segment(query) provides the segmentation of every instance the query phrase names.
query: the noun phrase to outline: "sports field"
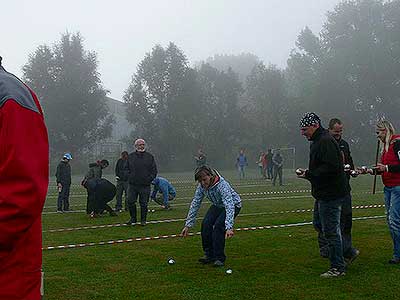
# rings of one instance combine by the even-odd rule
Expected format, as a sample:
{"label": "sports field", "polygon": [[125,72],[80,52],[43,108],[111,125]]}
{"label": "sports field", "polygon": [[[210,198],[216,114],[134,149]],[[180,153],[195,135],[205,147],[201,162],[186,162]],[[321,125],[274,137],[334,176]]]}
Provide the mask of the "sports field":
{"label": "sports field", "polygon": [[[177,190],[177,197],[172,203],[172,211],[162,211],[153,201],[148,208],[157,210],[148,215],[148,224],[144,227],[123,225],[130,218],[126,211],[115,217],[107,216],[91,219],[85,214],[86,197],[85,190],[76,184],[72,187],[70,202],[73,212],[61,214],[56,214],[56,187],[51,184],[43,215],[43,266],[45,274],[45,299],[103,299],[255,299],[392,299],[398,295],[399,288],[400,266],[386,264],[392,253],[392,245],[384,216],[382,187],[379,181],[376,195],[371,194],[372,177],[362,177],[352,180],[353,194],[353,243],[362,253],[349,268],[345,277],[323,279],[318,276],[329,268],[328,261],[319,256],[315,232],[311,224],[313,201],[310,194],[308,182],[287,173],[283,187],[273,187],[270,181],[259,179],[255,171],[248,173],[248,179],[239,180],[233,171],[220,172],[231,183],[243,200],[243,208],[235,223],[235,236],[226,243],[227,262],[224,268],[200,265],[196,260],[202,256],[201,239],[198,234],[200,222],[191,231],[195,234],[184,239],[179,236],[195,187],[191,173],[159,174],[171,180]],[[199,217],[203,216],[210,203],[205,198]],[[174,265],[167,264],[168,257],[177,261]],[[232,274],[226,274],[226,269],[232,269]]]}

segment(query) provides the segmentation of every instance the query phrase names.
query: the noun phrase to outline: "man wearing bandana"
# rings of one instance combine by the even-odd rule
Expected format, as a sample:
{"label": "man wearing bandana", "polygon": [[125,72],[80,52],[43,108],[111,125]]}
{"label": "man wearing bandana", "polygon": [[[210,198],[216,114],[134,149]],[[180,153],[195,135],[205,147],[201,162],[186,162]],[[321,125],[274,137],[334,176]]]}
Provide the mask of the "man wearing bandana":
{"label": "man wearing bandana", "polygon": [[141,209],[141,224],[142,226],[146,225],[147,213],[152,181],[156,178],[157,172],[157,167],[153,155],[147,152],[146,151],[146,142],[142,139],[137,139],[134,143],[135,149],[136,151],[128,155],[128,174],[129,172],[128,180],[129,184],[128,191],[128,204],[130,216],[130,220],[126,224],[134,226],[136,225],[137,219],[136,203],[138,196]]}
{"label": "man wearing bandana", "polygon": [[345,275],[345,263],[343,255],[342,240],[340,229],[340,217],[343,199],[346,195],[346,182],[341,151],[338,144],[329,132],[321,126],[320,118],[314,113],[306,113],[300,121],[301,134],[307,138],[311,143],[310,148],[309,165],[308,169],[298,169],[297,174],[299,178],[304,178],[310,181],[312,188],[312,194],[316,201],[316,207],[318,210],[318,216],[322,226],[322,232],[329,245],[329,258],[331,266],[329,270],[320,276],[325,278],[336,277]]}

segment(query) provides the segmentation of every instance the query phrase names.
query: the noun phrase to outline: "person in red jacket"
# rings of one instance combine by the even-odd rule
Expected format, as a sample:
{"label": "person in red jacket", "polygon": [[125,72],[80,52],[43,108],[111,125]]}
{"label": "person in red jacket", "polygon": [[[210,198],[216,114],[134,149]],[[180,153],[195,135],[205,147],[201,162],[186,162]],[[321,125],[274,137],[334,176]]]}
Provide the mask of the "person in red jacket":
{"label": "person in red jacket", "polygon": [[40,300],[41,294],[42,238],[41,215],[47,191],[49,178],[48,165],[48,153],[49,149],[47,132],[41,108],[36,95],[23,83],[15,76],[5,70],[2,66],[0,57],[0,211],[0,299],[9,300]]}
{"label": "person in red jacket", "polygon": [[362,173],[377,174],[381,175],[384,186],[385,210],[386,208],[387,221],[389,229],[393,242],[393,257],[389,260],[389,264],[400,264],[400,135],[396,135],[394,127],[389,121],[381,120],[376,124],[376,130],[377,138],[382,142],[383,146],[380,162],[372,169],[368,169],[362,168],[358,170]]}

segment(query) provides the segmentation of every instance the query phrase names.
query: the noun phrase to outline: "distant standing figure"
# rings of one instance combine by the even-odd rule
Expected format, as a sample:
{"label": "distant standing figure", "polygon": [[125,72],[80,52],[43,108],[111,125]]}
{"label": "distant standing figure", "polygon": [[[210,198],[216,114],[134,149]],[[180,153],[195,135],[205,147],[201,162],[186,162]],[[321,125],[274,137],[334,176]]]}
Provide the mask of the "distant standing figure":
{"label": "distant standing figure", "polygon": [[[152,182],[153,187],[154,185],[153,191],[150,198],[163,207],[163,209],[170,209],[170,206],[169,201],[172,201],[176,196],[176,191],[175,189],[170,182],[166,179],[158,176]],[[161,193],[162,198],[156,196]]]}
{"label": "distant standing figure", "polygon": [[267,169],[266,155],[264,151],[260,152],[260,156],[258,162],[257,160],[257,165],[258,165],[260,172],[260,174],[265,180],[266,176],[266,167]]}
{"label": "distant standing figure", "polygon": [[272,160],[273,164],[273,184],[275,187],[277,177],[279,176],[279,183],[281,187],[283,184],[282,178],[283,166],[283,158],[281,154],[280,153],[280,149],[275,149],[274,152]]}
{"label": "distant standing figure", "polygon": [[266,155],[267,173],[267,179],[268,179],[272,180],[273,176],[273,162],[272,160],[273,156],[272,151],[271,149],[268,149],[268,151]]}
{"label": "distant standing figure", "polygon": [[194,157],[196,162],[196,167],[200,167],[204,165],[206,165],[207,161],[206,156],[202,150],[200,148],[198,151],[198,155]]}
{"label": "distant standing figure", "polygon": [[128,188],[129,171],[128,164],[128,152],[124,150],[121,154],[121,158],[119,159],[118,160],[115,168],[116,182],[117,182],[116,189],[116,203],[115,210],[118,212],[122,212],[122,197],[125,192],[125,209],[127,212],[128,208],[127,202]]}
{"label": "distant standing figure", "polygon": [[151,183],[157,175],[157,167],[153,155],[146,151],[146,142],[142,139],[138,139],[134,142],[135,152],[129,154],[128,158],[129,180],[129,186],[128,191],[129,195],[128,199],[128,203],[130,215],[130,220],[125,224],[135,226],[136,225],[137,219],[136,203],[138,196],[141,209],[141,225],[145,227],[147,217],[148,205],[151,189]]}
{"label": "distant standing figure", "polygon": [[244,149],[240,150],[239,156],[237,157],[236,166],[238,168],[239,176],[240,179],[245,178],[245,168],[248,164],[247,159],[244,153]]}
{"label": "distant standing figure", "polygon": [[57,212],[61,213],[65,211],[69,211],[69,198],[71,182],[71,167],[69,163],[73,156],[69,153],[65,153],[63,157],[59,163],[57,167],[56,173],[56,177],[58,193],[57,208]]}

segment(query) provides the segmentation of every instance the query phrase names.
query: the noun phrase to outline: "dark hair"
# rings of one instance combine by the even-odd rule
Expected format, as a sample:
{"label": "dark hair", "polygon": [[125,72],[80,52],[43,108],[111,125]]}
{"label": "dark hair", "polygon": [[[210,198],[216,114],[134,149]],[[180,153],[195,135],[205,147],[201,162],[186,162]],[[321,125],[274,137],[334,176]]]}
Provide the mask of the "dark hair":
{"label": "dark hair", "polygon": [[109,161],[105,159],[104,159],[99,162],[103,165],[107,164],[107,167],[109,165]]}
{"label": "dark hair", "polygon": [[0,55],[0,67],[2,63],[2,57]]}
{"label": "dark hair", "polygon": [[342,125],[342,121],[340,119],[336,118],[332,118],[329,122],[329,129],[333,129],[334,125],[337,124]]}
{"label": "dark hair", "polygon": [[128,155],[130,154],[126,151],[124,151],[121,153],[121,157],[123,155]]}
{"label": "dark hair", "polygon": [[205,165],[204,165],[197,168],[196,168],[194,176],[196,182],[197,181],[198,181],[202,175],[203,174],[211,176],[215,176],[215,172],[209,166]]}

